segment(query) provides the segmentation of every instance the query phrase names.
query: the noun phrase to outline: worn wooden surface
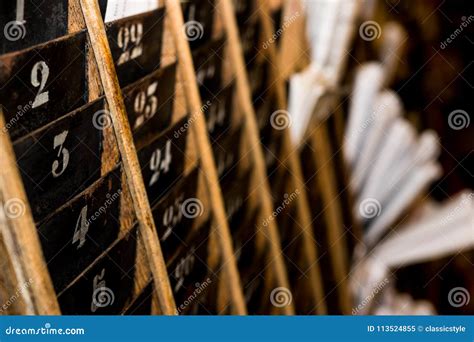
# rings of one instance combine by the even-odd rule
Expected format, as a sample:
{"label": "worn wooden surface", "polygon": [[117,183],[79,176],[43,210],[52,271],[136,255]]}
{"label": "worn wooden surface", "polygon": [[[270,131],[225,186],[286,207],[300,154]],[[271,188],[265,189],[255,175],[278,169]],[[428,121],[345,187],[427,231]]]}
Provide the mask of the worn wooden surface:
{"label": "worn wooden surface", "polygon": [[[322,314],[326,313],[326,308],[321,278],[321,272],[318,264],[317,243],[314,235],[310,210],[308,203],[308,198],[305,189],[306,187],[298,155],[297,149],[292,143],[289,134],[289,128],[282,130],[282,158],[286,163],[286,167],[289,169],[291,181],[296,189],[300,189],[300,193],[296,199],[296,206],[298,222],[296,231],[303,236],[303,251],[305,263],[305,267],[308,271],[309,279],[306,286],[310,289],[312,304],[316,313]],[[287,78],[290,73],[289,66],[295,67],[293,63],[282,65],[286,58],[278,56],[276,43],[268,43],[266,51],[268,57],[271,61],[271,81],[276,94],[277,108],[285,110],[287,108],[285,83]],[[271,20],[271,9],[278,5],[274,2],[263,2],[260,8],[259,15],[262,26],[263,33],[267,40],[274,34],[273,26]],[[294,26],[290,24],[290,27],[284,29],[282,35],[282,44],[284,39],[291,40],[299,38],[291,35]],[[281,47],[283,54],[289,53]],[[290,38],[284,38],[286,34]],[[299,14],[303,17],[303,12]],[[275,27],[279,27],[279,22]]]}
{"label": "worn wooden surface", "polygon": [[[262,152],[256,120],[255,113],[250,98],[250,94],[242,52],[238,36],[237,28],[234,11],[230,2],[223,1],[219,1],[219,11],[222,16],[229,44],[230,56],[235,69],[236,83],[239,102],[243,108],[242,109],[246,124],[246,138],[249,139],[249,149],[253,156],[253,160],[255,171],[258,176],[260,181],[256,188],[261,194],[262,217],[271,217],[273,212],[273,207],[267,175],[264,163],[265,159]],[[286,268],[282,256],[280,239],[277,227],[274,220],[269,220],[267,227],[259,228],[265,230],[264,234],[268,236],[271,254],[271,260],[274,266],[276,282],[277,286],[281,286],[290,289]],[[287,314],[294,314],[294,309],[293,304],[282,307],[282,311]]]}
{"label": "worn wooden surface", "polygon": [[[31,284],[22,292],[22,298],[25,304],[25,314],[39,314],[48,315],[59,314],[60,312],[50,277],[45,264],[36,229],[26,195],[16,163],[12,145],[6,132],[1,132],[0,137],[0,185],[3,209],[0,215],[4,216],[0,222],[0,232],[9,255],[16,276],[17,284],[22,285],[27,283]],[[0,108],[0,127],[6,127],[2,111]]]}
{"label": "worn wooden surface", "polygon": [[170,286],[168,277],[164,277],[167,273],[153,219],[150,207],[145,190],[131,131],[118,81],[113,64],[112,57],[105,33],[105,28],[100,15],[100,11],[97,3],[88,1],[81,1],[81,5],[98,68],[107,101],[109,105],[110,114],[115,134],[124,166],[131,195],[138,221],[140,234],[143,241],[154,282],[161,308],[164,314],[172,315],[176,313],[174,301]]}
{"label": "worn wooden surface", "polygon": [[195,140],[199,153],[207,187],[211,200],[211,204],[216,226],[218,232],[219,244],[222,249],[222,256],[224,268],[224,274],[226,278],[230,293],[230,299],[233,305],[233,313],[238,314],[245,314],[246,310],[236,263],[234,255],[229,227],[226,216],[222,194],[220,190],[216,168],[207,132],[205,119],[202,110],[202,106],[196,80],[196,76],[194,71],[190,49],[185,37],[183,29],[184,22],[179,2],[175,0],[166,0],[166,6],[167,12],[170,19],[171,29],[176,47],[178,59],[182,67],[182,75],[184,87],[188,103],[189,110],[194,120],[192,124],[192,129],[195,133]]}

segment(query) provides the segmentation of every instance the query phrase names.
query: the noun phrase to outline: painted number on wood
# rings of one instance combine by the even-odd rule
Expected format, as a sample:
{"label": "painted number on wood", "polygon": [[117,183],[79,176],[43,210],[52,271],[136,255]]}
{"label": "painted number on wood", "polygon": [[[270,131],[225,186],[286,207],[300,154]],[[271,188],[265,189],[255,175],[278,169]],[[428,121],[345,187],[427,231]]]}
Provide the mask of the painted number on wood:
{"label": "painted number on wood", "polygon": [[223,125],[225,117],[225,102],[221,101],[219,102],[218,102],[216,106],[211,106],[210,110],[209,111],[209,116],[207,121],[208,131],[212,134],[213,134],[216,127],[217,126]]}
{"label": "painted number on wood", "polygon": [[47,80],[49,76],[49,67],[44,61],[40,61],[35,64],[32,69],[31,74],[31,83],[34,87],[39,88],[36,96],[32,105],[32,108],[36,108],[43,105],[49,101],[49,92],[44,90]]}
{"label": "painted number on wood", "polygon": [[174,271],[174,276],[177,280],[177,282],[174,288],[174,291],[177,292],[183,286],[186,275],[187,276],[190,274],[195,262],[194,251],[194,246],[190,251],[185,257],[181,258],[176,267]]}
{"label": "painted number on wood", "polygon": [[154,185],[158,180],[161,174],[161,173],[165,173],[169,172],[170,166],[172,160],[171,149],[171,140],[167,140],[167,141],[163,152],[161,148],[156,149],[153,153],[150,160],[150,169],[153,173],[149,182],[149,186]]}
{"label": "painted number on wood", "polygon": [[143,51],[142,39],[143,37],[143,23],[132,23],[125,26],[120,27],[117,37],[118,45],[122,50],[122,52],[117,62],[118,65],[121,65],[142,55]]}
{"label": "painted number on wood", "polygon": [[75,231],[74,232],[72,244],[74,245],[74,244],[78,243],[77,248],[77,249],[81,248],[84,244],[86,240],[86,235],[88,231],[89,227],[89,223],[87,219],[87,205],[82,208],[76,223]]}
{"label": "painted number on wood", "polygon": [[181,222],[183,217],[181,208],[184,200],[184,195],[180,194],[175,200],[173,204],[167,207],[164,213],[163,218],[163,224],[166,228],[161,240],[164,241],[169,237],[172,232],[174,227]]}
{"label": "painted number on wood", "polygon": [[[68,130],[66,130],[59,134],[54,137],[54,142],[53,147],[54,149],[58,148],[57,158],[61,158],[62,155],[62,161],[54,160],[52,167],[52,171],[53,177],[57,178],[62,174],[63,174],[67,167],[69,160],[69,153],[68,149],[63,146],[65,141],[68,134]],[[60,169],[60,164],[62,165]]]}
{"label": "painted number on wood", "polygon": [[158,84],[158,80],[148,86],[146,92],[142,91],[138,92],[135,98],[134,103],[134,110],[137,115],[133,128],[136,129],[143,125],[146,121],[150,119],[156,114],[158,107],[158,100],[156,94]]}
{"label": "painted number on wood", "polygon": [[107,287],[106,286],[106,282],[104,278],[105,274],[105,267],[101,272],[94,277],[93,282],[93,296],[91,304],[91,312],[95,312],[99,306],[97,305],[97,301],[94,297],[99,289]]}

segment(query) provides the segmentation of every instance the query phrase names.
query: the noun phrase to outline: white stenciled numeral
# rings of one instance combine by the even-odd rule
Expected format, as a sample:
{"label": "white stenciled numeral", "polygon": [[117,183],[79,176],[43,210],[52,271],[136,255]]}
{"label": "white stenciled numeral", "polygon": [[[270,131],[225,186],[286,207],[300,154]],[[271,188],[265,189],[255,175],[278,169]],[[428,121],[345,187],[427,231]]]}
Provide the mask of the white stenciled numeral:
{"label": "white stenciled numeral", "polygon": [[74,245],[74,244],[78,243],[77,248],[77,249],[81,248],[84,244],[86,240],[85,238],[89,228],[89,224],[87,218],[87,205],[82,208],[76,223],[75,231],[74,232],[72,244]]}
{"label": "white stenciled numeral", "polygon": [[194,265],[195,260],[194,253],[194,246],[189,253],[179,261],[174,271],[174,276],[177,281],[176,286],[175,284],[174,291],[176,292],[183,286],[184,282],[186,276],[189,275]]}
{"label": "white stenciled numeral", "polygon": [[[58,148],[57,158],[60,158],[62,154],[62,164],[59,160],[54,160],[52,167],[52,173],[54,178],[58,177],[63,174],[67,167],[69,160],[69,151],[63,145],[65,141],[68,134],[67,129],[61,133],[55,136],[53,145],[54,149]],[[60,164],[63,166],[59,169]]]}
{"label": "white stenciled numeral", "polygon": [[199,84],[203,84],[205,80],[214,77],[216,71],[215,66],[214,64],[210,64],[207,68],[205,68],[198,70],[196,77]]}
{"label": "white stenciled numeral", "polygon": [[143,35],[143,27],[142,23],[134,23],[127,26],[120,27],[117,38],[118,46],[123,50],[117,62],[118,65],[121,65],[142,55],[143,51],[143,47],[141,42]]}
{"label": "white stenciled numeral", "polygon": [[38,107],[48,102],[49,100],[49,92],[44,90],[47,80],[49,76],[49,66],[43,61],[35,63],[32,69],[31,74],[31,84],[35,87],[39,87],[38,92],[36,96],[32,105],[32,109]]}
{"label": "white stenciled numeral", "polygon": [[222,174],[227,168],[231,166],[234,160],[234,154],[230,153],[226,153],[228,154],[220,154],[217,159],[216,161],[217,165],[217,171],[219,175],[223,175]]}
{"label": "white stenciled numeral", "polygon": [[221,125],[223,124],[225,116],[225,102],[218,102],[215,106],[211,106],[209,113],[209,117],[207,125],[208,126],[208,130],[211,134],[214,133],[216,126]]}
{"label": "white stenciled numeral", "polygon": [[[100,274],[95,275],[93,281],[93,294],[95,294],[98,289],[107,287],[106,286],[106,282],[104,278],[105,274],[105,269],[102,269],[100,273]],[[97,302],[93,297],[91,304],[91,312],[95,312],[98,307]]]}
{"label": "white stenciled numeral", "polygon": [[166,230],[161,238],[162,241],[165,241],[171,234],[174,227],[181,222],[183,216],[181,208],[183,203],[184,195],[182,194],[176,198],[173,204],[166,208],[165,212],[163,216],[163,224],[166,228]]}
{"label": "white stenciled numeral", "polygon": [[158,107],[158,100],[155,94],[157,89],[158,83],[157,81],[148,86],[147,90],[138,92],[135,97],[134,104],[134,110],[136,114],[138,114],[134,124],[134,129],[136,129],[143,125],[146,121],[150,119],[156,114]]}
{"label": "white stenciled numeral", "polygon": [[25,21],[24,20],[24,11],[25,5],[24,0],[17,0],[16,19],[16,21],[21,22]]}
{"label": "white stenciled numeral", "polygon": [[189,9],[189,21],[195,21],[196,19],[196,5],[192,3],[191,2]]}
{"label": "white stenciled numeral", "polygon": [[171,141],[167,140],[164,151],[158,148],[153,153],[150,160],[150,170],[154,172],[151,177],[149,182],[149,186],[154,185],[158,180],[161,173],[168,173],[172,158],[171,151]]}

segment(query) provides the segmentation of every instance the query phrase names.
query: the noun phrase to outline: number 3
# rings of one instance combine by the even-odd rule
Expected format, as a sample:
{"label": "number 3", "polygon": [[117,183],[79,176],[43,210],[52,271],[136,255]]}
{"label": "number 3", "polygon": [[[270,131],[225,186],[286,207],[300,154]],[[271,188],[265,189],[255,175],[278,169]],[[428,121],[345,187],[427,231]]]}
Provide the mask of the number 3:
{"label": "number 3", "polygon": [[56,178],[60,176],[65,170],[68,164],[69,160],[69,152],[63,145],[68,134],[67,130],[59,134],[54,137],[54,142],[53,147],[54,149],[58,147],[59,147],[59,150],[57,155],[58,159],[62,153],[62,169],[58,171],[59,166],[60,162],[58,160],[54,160],[53,164],[52,165],[52,173],[54,178]]}

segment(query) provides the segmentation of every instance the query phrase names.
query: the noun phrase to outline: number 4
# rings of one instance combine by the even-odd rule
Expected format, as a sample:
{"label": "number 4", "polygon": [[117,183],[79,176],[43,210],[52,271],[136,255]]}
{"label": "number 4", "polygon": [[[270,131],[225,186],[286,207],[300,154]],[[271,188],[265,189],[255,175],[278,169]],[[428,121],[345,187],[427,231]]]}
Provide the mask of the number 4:
{"label": "number 4", "polygon": [[88,231],[89,227],[89,223],[87,219],[87,205],[81,209],[81,210],[80,214],[76,223],[75,231],[74,232],[72,244],[74,245],[75,243],[79,242],[77,249],[81,248],[84,244],[86,241],[86,235]]}

